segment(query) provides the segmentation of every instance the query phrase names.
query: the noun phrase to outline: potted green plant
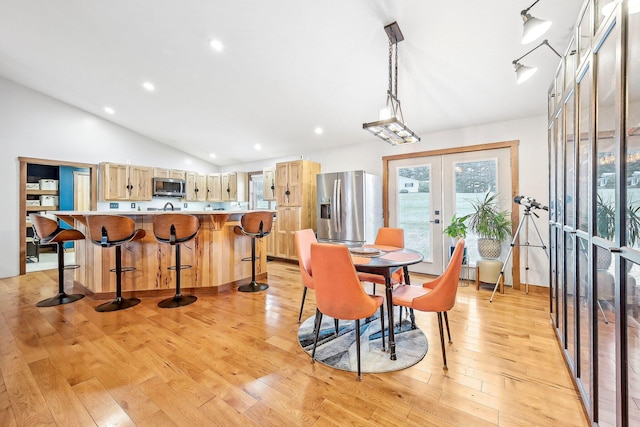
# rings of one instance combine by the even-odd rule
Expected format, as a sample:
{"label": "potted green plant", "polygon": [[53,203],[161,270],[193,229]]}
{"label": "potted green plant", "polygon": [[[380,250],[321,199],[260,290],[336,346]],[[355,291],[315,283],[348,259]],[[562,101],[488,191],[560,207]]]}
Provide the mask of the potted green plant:
{"label": "potted green plant", "polygon": [[498,194],[487,192],[483,199],[479,199],[472,203],[473,211],[470,215],[468,226],[478,237],[478,252],[482,258],[494,259],[499,257],[501,253],[501,243],[511,236],[511,228],[510,213],[499,209],[497,202]]}
{"label": "potted green plant", "polygon": [[[615,237],[616,229],[615,219],[616,213],[614,201],[604,201],[601,195],[597,193],[596,212],[596,231],[598,236],[612,241]],[[640,205],[631,203],[626,210],[626,221],[627,243],[630,247],[635,247],[640,239]],[[611,263],[612,257],[610,251],[600,248],[597,252],[596,265],[598,269],[607,270]],[[628,263],[628,269],[633,264]]]}
{"label": "potted green plant", "polygon": [[[467,226],[466,222],[470,215],[465,215],[461,217],[457,217],[457,214],[454,213],[448,226],[444,228],[443,233],[450,238],[450,257],[452,254],[454,249],[457,242],[460,238],[466,238],[467,234]],[[467,250],[466,245],[464,249],[463,260],[463,264],[466,264],[467,256]]]}

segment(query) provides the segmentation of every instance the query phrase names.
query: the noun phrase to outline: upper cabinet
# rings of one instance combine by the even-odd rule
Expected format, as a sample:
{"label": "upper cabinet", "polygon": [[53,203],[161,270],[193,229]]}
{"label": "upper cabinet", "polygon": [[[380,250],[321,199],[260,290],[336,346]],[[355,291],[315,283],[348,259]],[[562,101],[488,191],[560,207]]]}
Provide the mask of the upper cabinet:
{"label": "upper cabinet", "polygon": [[276,176],[275,167],[268,167],[263,169],[263,200],[268,201],[276,201]]}
{"label": "upper cabinet", "polygon": [[316,176],[320,171],[320,164],[305,160],[291,161],[293,162],[278,163],[276,166],[276,176],[275,180],[276,186],[276,198],[278,206],[300,206],[312,204],[315,207],[316,181]]}
{"label": "upper cabinet", "polygon": [[221,178],[222,178],[220,173],[215,173],[207,175],[207,181],[206,185],[207,189],[207,201],[218,202],[222,201],[222,183]]}
{"label": "upper cabinet", "polygon": [[163,178],[178,179],[185,179],[185,171],[181,170],[154,168],[153,171],[153,177]]}
{"label": "upper cabinet", "polygon": [[190,201],[207,201],[207,177],[206,175],[194,172],[186,172],[186,195],[185,200]]}
{"label": "upper cabinet", "polygon": [[100,195],[101,200],[121,200],[144,201],[152,200],[152,168],[141,166],[107,163],[99,164],[101,188]]}
{"label": "upper cabinet", "polygon": [[247,202],[247,172],[227,172],[221,174],[222,194],[222,201],[227,202]]}

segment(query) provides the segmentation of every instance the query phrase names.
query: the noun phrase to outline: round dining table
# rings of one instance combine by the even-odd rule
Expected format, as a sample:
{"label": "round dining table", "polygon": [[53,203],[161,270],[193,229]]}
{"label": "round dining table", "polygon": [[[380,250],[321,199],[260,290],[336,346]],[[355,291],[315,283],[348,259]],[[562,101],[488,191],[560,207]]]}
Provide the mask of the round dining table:
{"label": "round dining table", "polygon": [[392,292],[393,291],[392,276],[400,268],[404,269],[405,283],[410,285],[408,266],[419,263],[423,261],[423,255],[418,251],[406,248],[402,248],[380,245],[364,245],[363,247],[357,248],[350,248],[352,260],[357,271],[379,275],[385,277],[385,286],[389,327],[388,332],[390,355],[391,360],[396,360],[396,349],[394,331],[393,299]]}

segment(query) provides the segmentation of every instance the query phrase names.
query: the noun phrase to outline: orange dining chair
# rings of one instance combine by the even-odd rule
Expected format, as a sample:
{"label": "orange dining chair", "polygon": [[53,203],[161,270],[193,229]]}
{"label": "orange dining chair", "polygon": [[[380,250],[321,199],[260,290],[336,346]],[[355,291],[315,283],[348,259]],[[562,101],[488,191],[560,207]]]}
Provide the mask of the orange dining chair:
{"label": "orange dining chair", "polygon": [[[442,320],[443,314],[450,344],[452,342],[449,327],[447,312],[452,309],[455,303],[463,257],[464,247],[464,240],[460,239],[457,243],[446,271],[442,275],[430,282],[425,283],[421,286],[399,285],[393,292],[393,304],[410,308],[416,310],[428,312],[436,312],[438,316],[438,320],[444,367],[447,370],[446,353]],[[411,316],[412,328],[415,328],[415,318],[412,311]]]}
{"label": "orange dining chair", "polygon": [[319,333],[323,315],[331,316],[335,319],[348,320],[355,320],[357,363],[357,370],[358,380],[361,380],[360,335],[360,319],[373,316],[379,307],[380,312],[383,352],[385,348],[384,328],[383,297],[366,294],[362,287],[351,258],[349,250],[346,246],[322,243],[311,243],[311,258],[313,266],[313,278],[317,304],[315,334],[312,356],[312,364],[315,360],[315,355]]}
{"label": "orange dining chair", "polygon": [[302,314],[305,301],[306,295],[308,289],[314,289],[314,284],[312,275],[311,260],[311,243],[317,243],[315,232],[311,229],[303,229],[295,232],[295,241],[297,250],[298,260],[301,275],[304,286],[298,322],[301,321]]}
{"label": "orange dining chair", "polygon": [[[404,248],[404,230],[400,228],[381,227],[378,231],[374,244],[375,245],[386,251],[390,250]],[[358,272],[359,279],[363,282],[371,282],[373,285],[373,293],[375,293],[376,284],[386,285],[385,279],[383,276],[371,273]],[[400,269],[392,275],[392,284],[396,285],[404,282],[403,269]]]}

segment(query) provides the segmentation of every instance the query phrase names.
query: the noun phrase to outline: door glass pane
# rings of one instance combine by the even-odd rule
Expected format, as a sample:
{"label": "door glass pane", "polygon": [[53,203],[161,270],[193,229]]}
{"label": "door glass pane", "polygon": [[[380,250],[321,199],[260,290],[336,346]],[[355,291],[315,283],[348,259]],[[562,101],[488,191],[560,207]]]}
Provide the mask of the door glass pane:
{"label": "door glass pane", "polygon": [[556,131],[554,137],[556,144],[556,174],[557,178],[556,189],[556,221],[560,223],[564,224],[564,148],[563,139],[562,112],[560,112],[556,121]]}
{"label": "door glass pane", "polygon": [[[455,164],[455,180],[456,202],[455,209],[459,217],[474,212],[473,204],[483,199],[486,193],[493,194],[497,192],[497,160],[481,160],[483,161],[460,162]],[[466,243],[470,263],[475,265],[475,261],[480,258],[477,247],[477,242],[478,236],[468,229]]]}
{"label": "door glass pane", "polygon": [[[561,341],[562,347],[565,348],[566,337],[565,334],[565,314],[564,305],[565,301],[564,294],[564,276],[563,272],[559,270],[557,276],[557,296],[558,300],[557,302],[559,325],[558,323],[559,334]],[[557,265],[561,268],[564,264],[564,251],[563,244],[564,242],[562,229],[556,228],[557,258]]]}
{"label": "door glass pane", "polygon": [[556,215],[556,203],[557,197],[556,193],[557,179],[556,175],[558,168],[556,164],[557,161],[556,156],[556,142],[554,138],[556,122],[555,119],[548,131],[549,149],[550,174],[549,187],[549,221],[554,222],[557,220]]}
{"label": "door glass pane", "polygon": [[550,305],[551,317],[557,328],[558,323],[557,312],[557,262],[556,255],[557,257],[556,246],[556,228],[552,224],[550,234],[550,273],[551,301]]}
{"label": "door glass pane", "polygon": [[263,174],[255,174],[251,175],[250,186],[250,209],[270,209],[270,202],[263,199],[263,193],[264,189],[263,182]]}
{"label": "door glass pane", "polygon": [[575,197],[573,187],[575,180],[575,138],[574,131],[575,120],[574,115],[575,111],[574,104],[574,96],[570,95],[565,105],[565,130],[566,134],[565,141],[565,178],[564,182],[566,183],[565,192],[565,224],[575,229],[574,211]]}
{"label": "door glass pane", "polygon": [[595,0],[594,6],[595,24],[595,28],[598,29],[601,24],[605,21],[607,17],[614,13],[615,5],[617,2],[617,0]]}
{"label": "door glass pane", "polygon": [[398,216],[397,227],[404,229],[405,246],[417,250],[422,253],[425,261],[432,262],[431,244],[431,215],[430,202],[431,187],[430,180],[431,168],[427,166],[403,167],[398,168],[397,184],[398,190]]}
{"label": "door glass pane", "polygon": [[576,288],[574,280],[574,253],[573,240],[569,233],[565,233],[565,277],[566,299],[566,346],[569,356],[572,363],[570,367],[576,372],[575,341],[575,321],[576,297],[575,299]]}
{"label": "door glass pane", "polygon": [[576,48],[575,39],[572,39],[569,47],[567,51],[568,53],[565,58],[565,76],[564,80],[565,84],[565,89],[569,90],[574,81],[575,72],[576,68]]}
{"label": "door glass pane", "polygon": [[590,128],[590,121],[591,117],[590,110],[591,101],[590,97],[591,93],[591,70],[588,68],[578,85],[579,100],[578,133],[579,137],[578,142],[578,163],[577,167],[578,181],[578,189],[577,193],[578,201],[578,228],[584,231],[588,231],[588,221],[590,214],[591,198],[591,194],[589,190],[589,160],[591,157],[591,150],[592,144]]}
{"label": "door glass pane", "polygon": [[[578,237],[576,240],[578,253],[577,264],[576,268],[578,284],[578,292],[579,300],[577,301],[578,307],[579,342],[578,340],[580,361],[578,378],[581,382],[586,392],[587,396],[592,396],[591,389],[591,328],[592,290],[588,267],[588,250],[587,241]],[[592,402],[588,401],[587,406],[592,408]]]}
{"label": "door glass pane", "polygon": [[606,249],[596,246],[596,262],[598,269],[594,282],[597,298],[596,304],[598,309],[595,334],[598,340],[597,353],[598,375],[599,380],[597,384],[598,390],[598,421],[600,426],[616,426],[616,365],[615,356],[616,352],[615,329],[616,314],[615,309],[615,279],[613,274],[605,268],[611,265],[611,253]]}
{"label": "door glass pane", "polygon": [[591,3],[589,3],[580,21],[578,29],[578,64],[581,64],[586,57],[591,44],[592,30],[591,7]]}
{"label": "door glass pane", "polygon": [[596,96],[596,148],[597,152],[596,165],[597,191],[597,218],[596,235],[611,240],[615,238],[615,213],[616,209],[615,192],[616,179],[615,170],[617,161],[615,153],[616,112],[617,98],[615,75],[616,68],[615,64],[616,48],[615,37],[607,37],[596,54],[596,69],[598,90]]}
{"label": "door glass pane", "polygon": [[640,308],[639,304],[640,288],[640,265],[627,261],[626,263],[627,279],[627,341],[628,363],[628,415],[629,425],[640,425],[640,321]]}
{"label": "door glass pane", "polygon": [[[627,200],[628,204],[626,217],[627,223],[627,245],[636,248],[640,248],[640,79],[636,76],[640,76],[640,13],[631,13],[628,19],[628,48],[627,75],[634,77],[627,79],[627,118],[626,122],[627,144],[626,160],[627,164]],[[640,8],[640,2],[636,2],[636,7]]]}

